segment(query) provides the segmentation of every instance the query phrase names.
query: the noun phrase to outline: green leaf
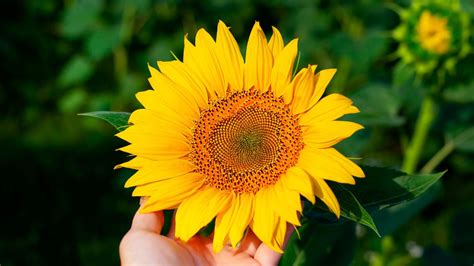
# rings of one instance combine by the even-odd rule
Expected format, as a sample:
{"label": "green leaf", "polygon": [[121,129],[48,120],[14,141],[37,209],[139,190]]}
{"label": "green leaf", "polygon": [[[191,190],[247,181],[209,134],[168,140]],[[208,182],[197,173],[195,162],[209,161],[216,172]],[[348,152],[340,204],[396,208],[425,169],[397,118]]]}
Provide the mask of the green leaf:
{"label": "green leaf", "polygon": [[391,89],[383,84],[373,84],[361,89],[351,96],[356,106],[360,108],[361,112],[359,114],[353,115],[353,120],[366,126],[373,125],[378,125],[391,127],[395,126],[399,126],[405,122],[404,118],[398,115],[401,104],[401,100],[396,91]]}
{"label": "green leaf", "polygon": [[450,102],[458,103],[462,104],[471,103],[474,101],[474,81],[469,82],[471,83],[463,84],[457,84],[453,86],[449,87],[448,87],[443,91],[443,95],[444,99]]}
{"label": "green leaf", "polygon": [[124,112],[99,111],[98,111],[96,112],[91,112],[78,114],[78,115],[98,118],[106,121],[116,128],[119,132],[125,129],[129,126],[128,122],[129,116],[130,118],[130,113]]}
{"label": "green leaf", "polygon": [[346,186],[355,196],[364,207],[372,209],[382,209],[406,201],[411,200],[419,196],[438,181],[443,176],[446,171],[444,172],[432,174],[408,174],[388,168],[364,166],[363,169],[366,175],[366,178],[356,180],[356,185],[352,186]]}
{"label": "green leaf", "polygon": [[65,113],[76,113],[86,100],[87,98],[87,92],[84,90],[80,88],[74,88],[76,89],[72,89],[65,95],[59,100],[58,105],[60,110]]}
{"label": "green leaf", "polygon": [[85,45],[86,50],[92,59],[98,60],[112,53],[113,50],[119,45],[121,41],[120,36],[120,26],[113,26],[104,28],[94,31],[87,39]]}
{"label": "green leaf", "polygon": [[[392,206],[415,199],[421,195],[438,181],[445,172],[435,174],[415,175],[409,175],[402,172],[386,168],[364,166],[363,169],[367,178],[358,179],[355,185],[345,185],[334,183],[330,184],[339,202],[341,211],[341,216],[346,219],[357,222],[370,228],[380,236],[378,224],[371,215],[376,213],[381,210]],[[334,215],[330,214],[326,206],[319,203],[315,207],[307,209],[304,214],[307,217],[321,222],[340,223],[344,223],[343,219],[336,221]]]}
{"label": "green leaf", "polygon": [[61,33],[65,36],[71,38],[76,38],[83,34],[88,30],[96,23],[99,18],[100,13],[103,7],[103,1],[99,0],[78,0],[73,2],[73,4],[68,7],[65,12],[60,25]]}
{"label": "green leaf", "polygon": [[92,62],[87,58],[79,55],[73,58],[66,64],[62,70],[58,80],[59,86],[63,87],[67,87],[86,81],[90,77],[93,72],[94,67]]}
{"label": "green leaf", "polygon": [[[353,193],[343,186],[339,184],[335,183],[332,187],[335,194],[339,202],[341,213],[341,217],[342,217],[366,226],[373,230],[379,237],[380,235],[378,229],[371,216],[368,211],[364,208],[353,194]],[[319,201],[315,206],[318,209],[312,208],[304,213],[305,216],[311,218],[317,218],[321,221],[322,220],[332,220],[334,215],[330,214],[329,216],[329,209]],[[318,210],[323,210],[325,214],[320,214]]]}
{"label": "green leaf", "polygon": [[348,219],[364,225],[368,227],[374,231],[378,236],[381,236],[371,216],[367,211],[360,203],[354,195],[353,193],[343,186],[338,184],[335,192],[339,201],[341,210],[341,216]]}
{"label": "green leaf", "polygon": [[315,265],[333,265],[338,266],[349,265],[353,258],[356,241],[355,230],[355,225],[347,223],[343,224],[323,224],[308,220],[303,220],[302,225],[298,230],[301,236],[300,240],[297,234],[293,234],[281,259],[279,265],[284,266]]}
{"label": "green leaf", "polygon": [[460,133],[451,139],[456,149],[467,152],[474,152],[474,127],[470,127],[466,129],[465,129]]}
{"label": "green leaf", "polygon": [[375,223],[378,227],[382,236],[388,235],[393,233],[397,228],[409,221],[409,220],[420,212],[437,198],[439,194],[442,189],[441,182],[437,182],[432,186],[424,193],[417,198],[403,203],[386,208],[381,210],[377,210],[372,212],[372,217]]}

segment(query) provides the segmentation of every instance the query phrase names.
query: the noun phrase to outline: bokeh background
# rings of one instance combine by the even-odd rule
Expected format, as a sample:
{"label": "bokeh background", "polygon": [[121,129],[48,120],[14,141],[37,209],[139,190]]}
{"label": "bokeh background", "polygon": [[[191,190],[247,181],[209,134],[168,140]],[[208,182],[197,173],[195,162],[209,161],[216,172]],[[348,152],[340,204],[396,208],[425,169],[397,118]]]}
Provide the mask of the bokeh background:
{"label": "bokeh background", "polygon": [[[114,137],[115,130],[105,123],[91,118],[76,116],[82,112],[101,110],[132,111],[139,107],[134,97],[135,93],[149,88],[147,63],[155,65],[156,60],[172,60],[171,51],[181,58],[184,34],[191,36],[202,26],[214,35],[218,19],[225,21],[243,48],[255,19],[259,21],[269,35],[272,24],[280,29],[286,41],[296,37],[300,39],[300,67],[315,62],[322,68],[337,67],[338,71],[328,92],[340,92],[350,96],[363,112],[355,118],[367,128],[337,147],[347,155],[360,158],[359,163],[400,168],[406,144],[412,134],[419,108],[426,90],[410,69],[400,67],[395,54],[398,45],[391,37],[391,32],[401,20],[389,5],[408,6],[410,1],[383,1],[369,0],[347,1],[307,1],[303,0],[239,1],[206,0],[200,1],[102,0],[26,1],[3,1],[0,5],[0,166],[1,172],[0,199],[2,210],[0,217],[0,265],[118,265],[118,243],[128,228],[138,203],[123,186],[130,172],[124,170],[114,171],[113,166],[126,160],[126,155],[114,150],[125,144]],[[440,184],[415,203],[388,210],[379,219],[384,220],[383,239],[363,227],[357,226],[355,230],[343,231],[327,225],[316,225],[313,251],[320,257],[306,265],[348,264],[357,265],[472,265],[474,261],[474,181],[474,103],[473,53],[457,63],[457,73],[448,77],[438,100],[440,106],[423,152],[418,169],[457,135],[468,132],[462,143],[456,142],[448,156],[436,167],[436,171],[449,170]],[[463,9],[474,18],[474,2],[463,0]],[[319,231],[332,232],[330,237],[318,237]],[[332,243],[330,251],[326,243]]]}

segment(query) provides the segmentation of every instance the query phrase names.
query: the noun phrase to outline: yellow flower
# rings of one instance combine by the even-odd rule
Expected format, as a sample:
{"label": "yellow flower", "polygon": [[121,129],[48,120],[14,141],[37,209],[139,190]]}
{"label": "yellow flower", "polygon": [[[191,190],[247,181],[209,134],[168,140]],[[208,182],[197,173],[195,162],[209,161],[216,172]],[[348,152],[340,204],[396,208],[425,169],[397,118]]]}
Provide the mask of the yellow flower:
{"label": "yellow flower", "polygon": [[357,123],[335,120],[346,114],[360,112],[349,99],[337,93],[321,98],[336,69],[325,69],[315,74],[316,65],[309,65],[292,78],[294,61],[298,50],[297,38],[285,45],[279,31],[273,27],[273,34],[268,42],[258,22],[253,27],[248,42],[244,61],[236,41],[226,25],[219,21],[216,42],[203,28],[197,32],[194,45],[184,38],[184,61],[158,61],[159,70],[149,66],[151,74],[149,81],[154,89],[138,93],[137,98],[145,108],[132,113],[129,122],[133,125],[117,135],[131,144],[120,149],[134,155],[133,159],[118,166],[138,170],[126,183],[125,187],[135,187],[133,195],[150,197],[141,211],[150,212],[176,208],[176,237],[186,241],[215,218],[214,249],[217,253],[229,241],[234,248],[241,241],[247,229],[251,229],[260,240],[280,253],[288,224],[300,226],[298,213],[302,212],[300,194],[314,204],[316,195],[339,217],[340,213],[339,202],[325,180],[349,184],[355,184],[354,177],[364,177],[363,170],[331,147],[363,127]]}
{"label": "yellow flower", "polygon": [[447,27],[448,21],[446,18],[436,16],[432,14],[428,11],[424,11],[421,15],[417,27],[418,38],[421,46],[428,51],[438,54],[443,54],[448,52],[450,46],[451,34]]}

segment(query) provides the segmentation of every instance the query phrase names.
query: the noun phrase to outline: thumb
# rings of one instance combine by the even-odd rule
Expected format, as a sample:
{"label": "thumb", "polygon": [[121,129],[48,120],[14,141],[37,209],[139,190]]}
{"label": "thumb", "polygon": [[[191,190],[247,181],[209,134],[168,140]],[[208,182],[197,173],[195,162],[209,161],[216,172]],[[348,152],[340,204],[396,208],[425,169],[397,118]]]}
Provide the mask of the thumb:
{"label": "thumb", "polygon": [[140,230],[141,231],[147,231],[155,233],[160,234],[164,224],[164,219],[163,212],[142,213],[141,210],[145,203],[147,199],[143,197],[140,201],[141,205],[139,209],[136,213],[133,219],[130,231]]}
{"label": "thumb", "polygon": [[[278,265],[280,258],[283,255],[274,251],[269,247],[263,243],[262,243],[255,254],[254,258],[263,266],[269,266]],[[284,244],[282,248],[285,249],[289,239],[294,231],[294,227],[291,225],[287,223],[287,227],[284,242]]]}

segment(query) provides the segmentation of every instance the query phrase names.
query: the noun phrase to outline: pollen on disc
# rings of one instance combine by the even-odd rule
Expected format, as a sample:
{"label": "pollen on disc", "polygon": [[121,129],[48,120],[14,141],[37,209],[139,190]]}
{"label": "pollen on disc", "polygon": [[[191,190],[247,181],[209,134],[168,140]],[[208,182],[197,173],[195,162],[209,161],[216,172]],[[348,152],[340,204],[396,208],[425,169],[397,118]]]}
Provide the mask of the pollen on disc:
{"label": "pollen on disc", "polygon": [[275,98],[271,92],[261,93],[254,90],[233,93],[226,98],[217,101],[211,104],[207,110],[203,111],[199,119],[196,123],[191,142],[192,146],[191,157],[199,172],[205,176],[204,183],[221,190],[232,191],[236,193],[255,193],[265,186],[275,184],[286,170],[296,164],[300,152],[304,145],[302,141],[301,130],[296,117],[292,115],[282,99]]}

